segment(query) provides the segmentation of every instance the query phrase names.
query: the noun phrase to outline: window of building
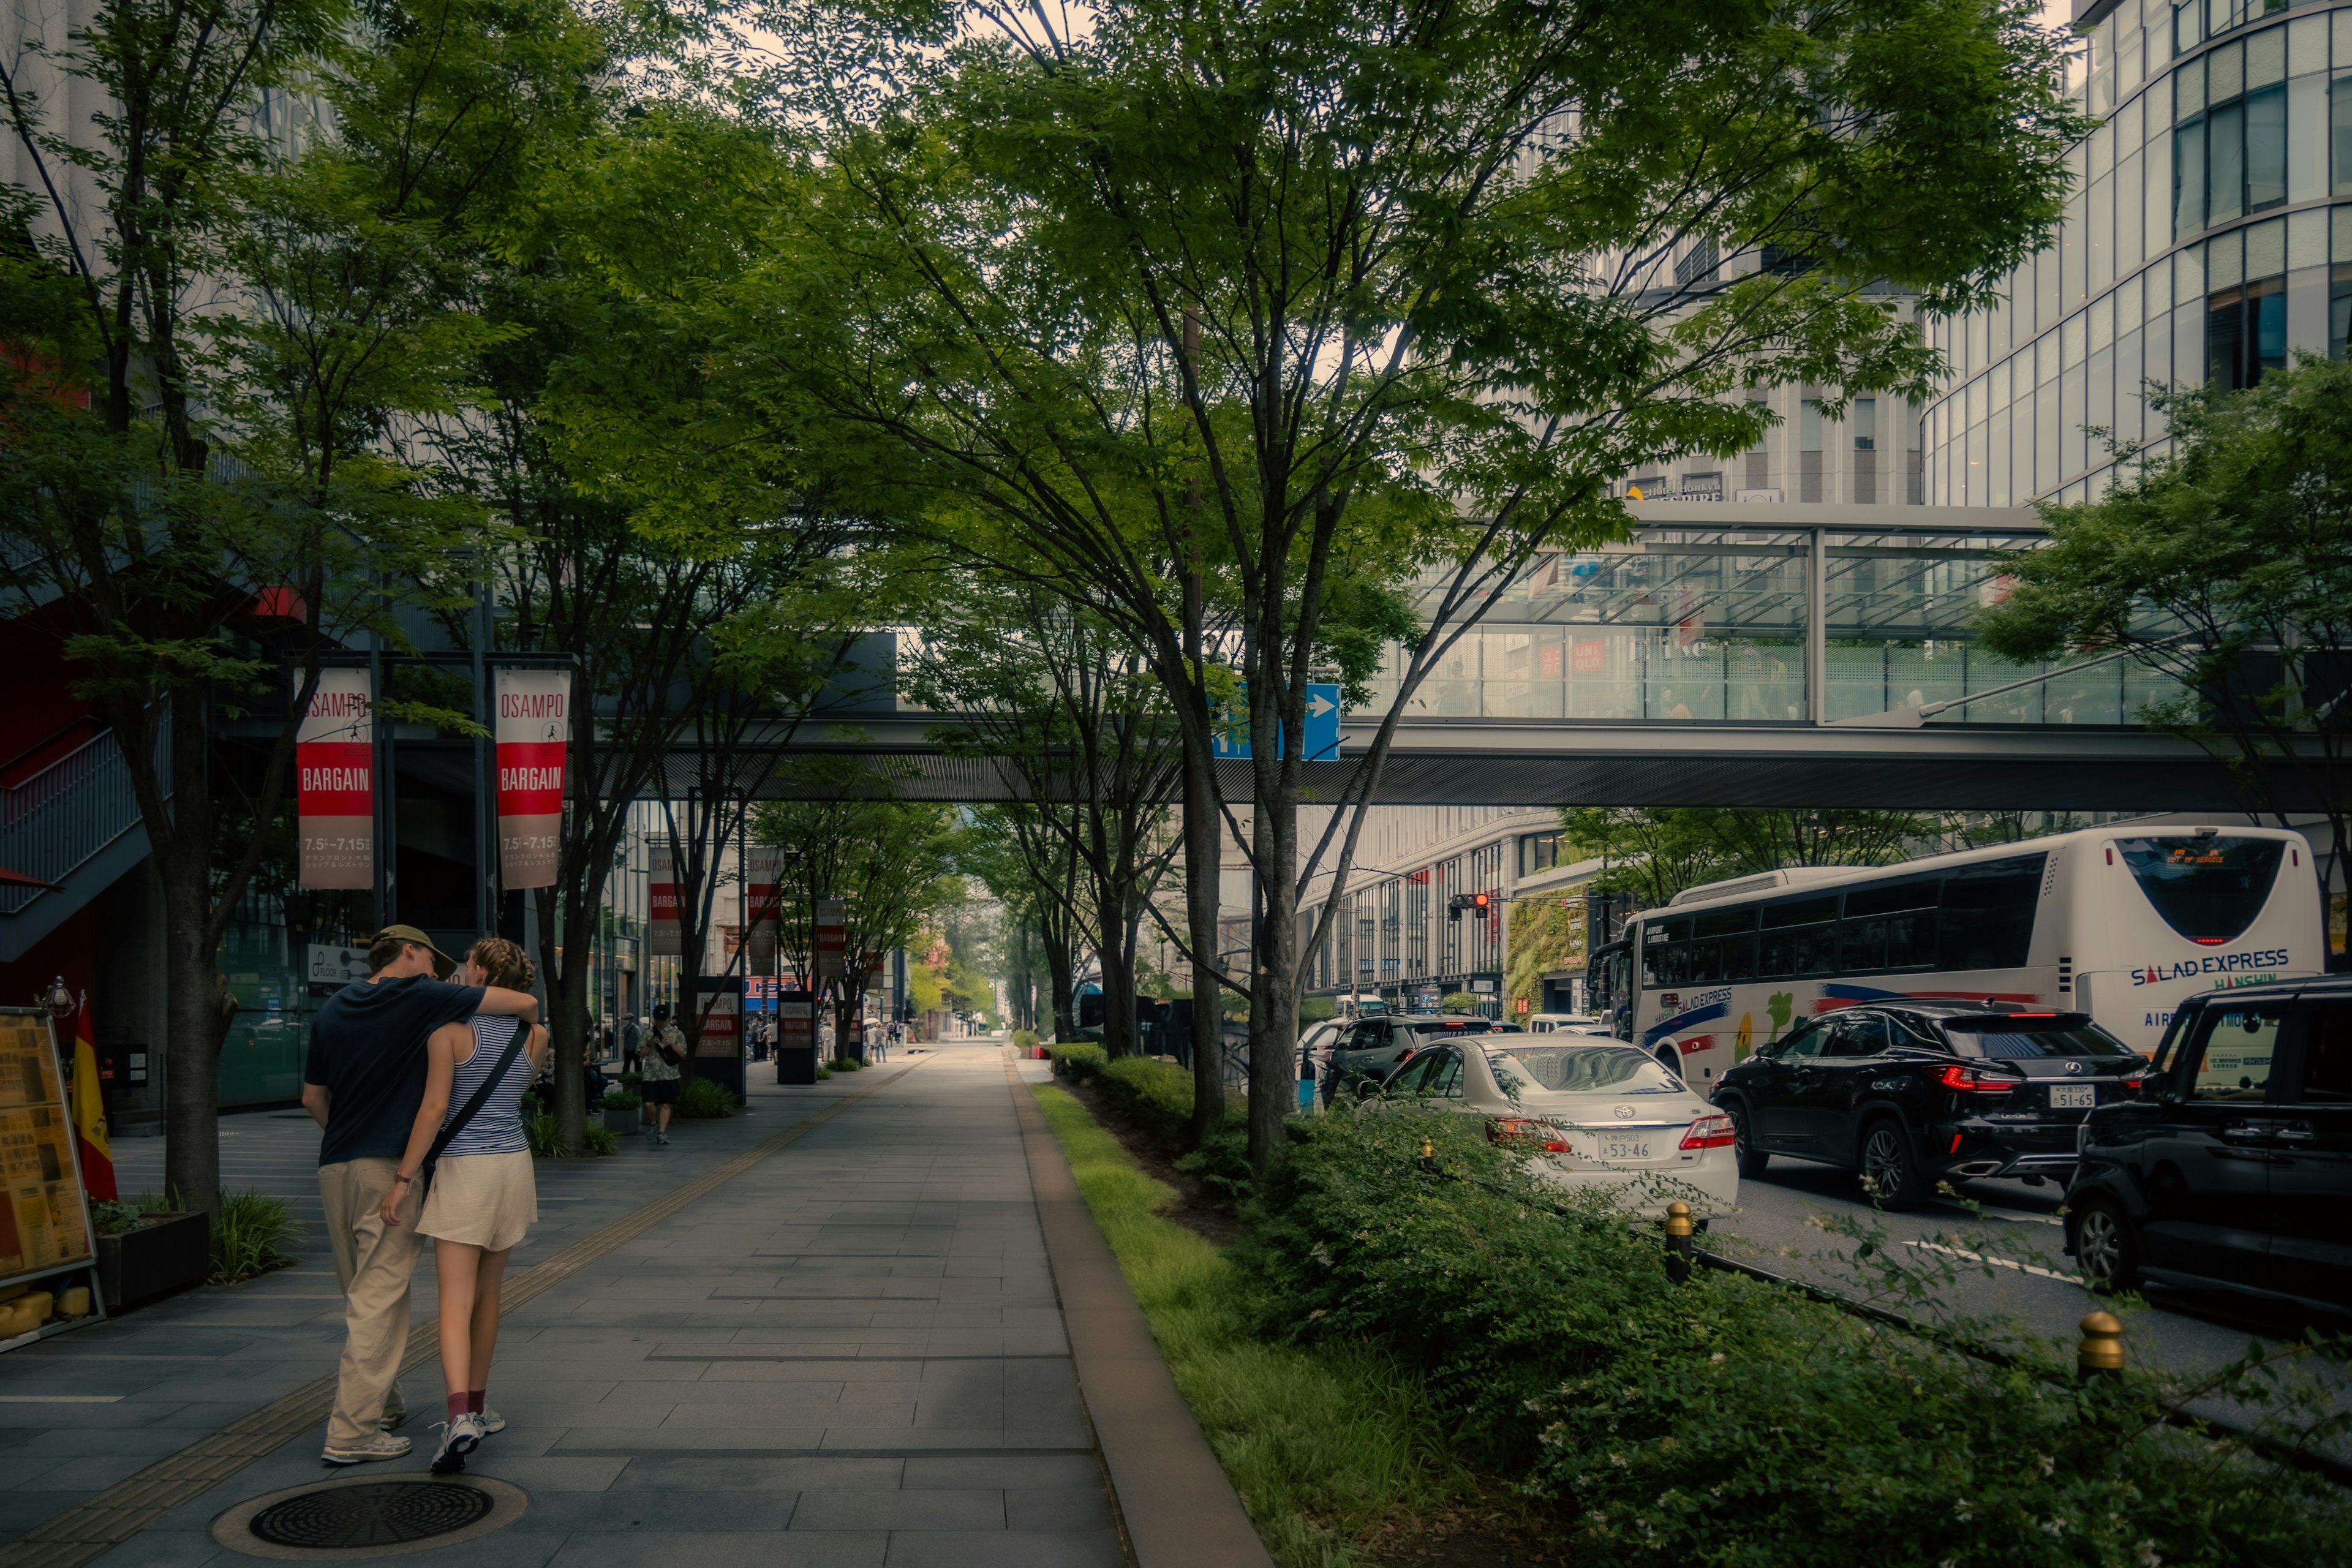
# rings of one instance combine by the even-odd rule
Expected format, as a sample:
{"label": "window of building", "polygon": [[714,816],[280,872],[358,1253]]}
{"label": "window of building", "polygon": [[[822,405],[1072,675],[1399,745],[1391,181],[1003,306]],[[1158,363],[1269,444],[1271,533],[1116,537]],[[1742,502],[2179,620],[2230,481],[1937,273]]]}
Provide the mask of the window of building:
{"label": "window of building", "polygon": [[1800,450],[1805,452],[1819,452],[1822,450],[1822,419],[1819,404],[1810,397],[1800,402]]}
{"label": "window of building", "polygon": [[1852,419],[1854,449],[1859,450],[1874,450],[1878,417],[1874,397],[1864,396],[1854,399]]}
{"label": "window of building", "polygon": [[1521,835],[1519,840],[1519,860],[1518,876],[1524,878],[1561,864],[1562,835],[1556,831],[1548,833]]}
{"label": "window of building", "polygon": [[2267,371],[2284,368],[2286,361],[2285,279],[2274,277],[2219,291],[2208,297],[2209,383],[2218,390],[2237,390],[2255,385]]}
{"label": "window of building", "polygon": [[[2178,75],[2177,125],[2174,133],[2174,232],[2176,239],[2284,203],[2287,197],[2287,96],[2282,40],[2252,51],[2258,68],[2250,87],[2247,46],[2233,45],[2184,68]],[[2251,41],[2263,47],[2273,43],[2270,32]]]}
{"label": "window of building", "polygon": [[2352,338],[2352,264],[2338,263],[2333,269],[2329,310],[2329,351],[2332,358],[2340,359],[2347,358],[2347,338]]}
{"label": "window of building", "polygon": [[2331,193],[2337,195],[2352,195],[2352,74],[2337,76],[2332,85],[2330,112]]}

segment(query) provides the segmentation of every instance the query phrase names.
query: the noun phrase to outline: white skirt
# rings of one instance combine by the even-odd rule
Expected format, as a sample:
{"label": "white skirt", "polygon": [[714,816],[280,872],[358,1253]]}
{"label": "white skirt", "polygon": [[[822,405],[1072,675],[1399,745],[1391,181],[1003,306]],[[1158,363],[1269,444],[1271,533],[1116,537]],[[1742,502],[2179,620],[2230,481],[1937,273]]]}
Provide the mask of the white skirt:
{"label": "white skirt", "polygon": [[532,1156],[527,1152],[444,1157],[439,1160],[417,1226],[419,1235],[482,1247],[488,1251],[506,1251],[520,1242],[538,1217]]}

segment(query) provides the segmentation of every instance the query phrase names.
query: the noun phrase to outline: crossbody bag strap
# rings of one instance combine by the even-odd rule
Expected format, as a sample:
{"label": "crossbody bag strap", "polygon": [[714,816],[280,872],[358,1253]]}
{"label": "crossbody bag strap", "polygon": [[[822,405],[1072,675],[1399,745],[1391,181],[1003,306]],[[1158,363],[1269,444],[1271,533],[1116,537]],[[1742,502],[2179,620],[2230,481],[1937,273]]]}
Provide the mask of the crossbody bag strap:
{"label": "crossbody bag strap", "polygon": [[518,1023],[514,1037],[483,1083],[443,1128],[430,1147],[420,1169],[431,1172],[447,1145],[486,1103],[527,1044],[529,1026]]}

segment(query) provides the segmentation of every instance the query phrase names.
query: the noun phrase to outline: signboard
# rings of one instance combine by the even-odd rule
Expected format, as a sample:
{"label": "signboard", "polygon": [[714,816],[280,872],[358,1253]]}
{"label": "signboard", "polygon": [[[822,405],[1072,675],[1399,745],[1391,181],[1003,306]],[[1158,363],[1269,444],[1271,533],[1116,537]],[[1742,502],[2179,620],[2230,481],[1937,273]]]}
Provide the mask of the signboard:
{"label": "signboard", "polygon": [[648,888],[648,954],[677,956],[683,952],[677,894],[672,851],[667,847],[652,849],[649,858]]}
{"label": "signboard", "polygon": [[1606,668],[1606,642],[1601,639],[1578,640],[1573,647],[1573,671],[1580,675],[1602,673]]}
{"label": "signboard", "polygon": [[299,885],[310,888],[364,889],[373,888],[374,821],[372,689],[367,669],[324,669],[297,732],[296,753]]}
{"label": "signboard", "polygon": [[774,847],[754,846],[747,850],[744,895],[747,919],[751,922],[748,958],[749,973],[754,976],[772,976],[775,973],[778,929],[778,898],[782,861],[781,851]]}
{"label": "signboard", "polygon": [[700,1032],[696,1053],[697,1058],[733,1058],[740,1054],[740,998],[731,993],[709,998],[701,1016]]}
{"label": "signboard", "polygon": [[[1339,686],[1336,683],[1310,683],[1307,686],[1304,754],[1307,761],[1330,761],[1339,759],[1342,713]],[[1213,753],[1220,758],[1247,759],[1254,753],[1244,718],[1236,731],[1220,731],[1213,740]],[[1286,740],[1278,727],[1276,739],[1278,747]]]}
{"label": "signboard", "polygon": [[0,1283],[91,1261],[94,1250],[61,1068],[46,1009],[0,1010]]}
{"label": "signboard", "polygon": [[845,943],[844,903],[838,900],[821,900],[816,903],[815,926],[816,976],[820,986],[838,982],[843,977]]}
{"label": "signboard", "polygon": [[785,1047],[808,1047],[814,1044],[814,1005],[805,993],[791,992],[782,994],[777,1005],[779,1046]]}
{"label": "signboard", "polygon": [[565,760],[571,733],[569,712],[572,676],[569,670],[501,668],[495,673],[496,738],[500,879],[508,890],[552,886],[557,879],[557,848],[561,837]]}
{"label": "signboard", "polygon": [[312,943],[308,946],[308,980],[310,984],[336,987],[367,979],[369,975],[367,949]]}

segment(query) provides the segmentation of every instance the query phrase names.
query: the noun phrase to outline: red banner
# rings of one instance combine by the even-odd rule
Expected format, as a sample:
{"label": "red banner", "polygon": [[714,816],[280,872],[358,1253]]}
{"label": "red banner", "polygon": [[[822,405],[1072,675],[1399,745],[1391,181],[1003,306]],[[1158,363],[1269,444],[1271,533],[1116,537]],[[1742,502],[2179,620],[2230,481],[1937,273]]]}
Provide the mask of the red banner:
{"label": "red banner", "polygon": [[325,669],[299,728],[295,753],[299,831],[299,882],[307,888],[366,889],[373,887],[373,805],[372,690],[369,672],[363,669]]}
{"label": "red banner", "polygon": [[648,864],[648,920],[650,928],[647,950],[649,954],[676,956],[682,953],[681,927],[679,921],[678,894],[672,851],[666,847],[650,849]]}
{"label": "red banner", "polygon": [[820,986],[835,983],[843,977],[845,947],[845,908],[841,900],[822,900],[817,901],[815,911],[815,939],[816,977]]}
{"label": "red banner", "polygon": [[775,974],[779,921],[778,899],[782,863],[781,852],[772,847],[754,846],[749,848],[745,876],[744,901],[751,926],[748,952],[748,973],[758,977]]}
{"label": "red banner", "polygon": [[557,876],[557,848],[561,835],[565,760],[570,738],[571,671],[502,669],[496,674],[496,742],[501,881],[508,889],[552,886]]}

